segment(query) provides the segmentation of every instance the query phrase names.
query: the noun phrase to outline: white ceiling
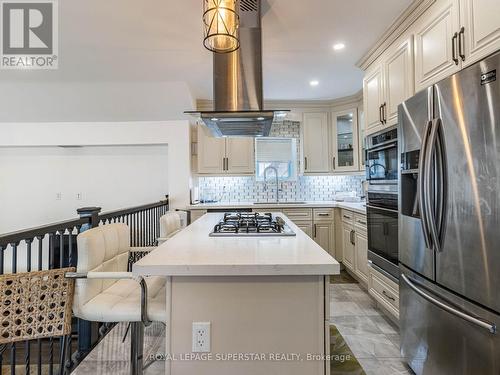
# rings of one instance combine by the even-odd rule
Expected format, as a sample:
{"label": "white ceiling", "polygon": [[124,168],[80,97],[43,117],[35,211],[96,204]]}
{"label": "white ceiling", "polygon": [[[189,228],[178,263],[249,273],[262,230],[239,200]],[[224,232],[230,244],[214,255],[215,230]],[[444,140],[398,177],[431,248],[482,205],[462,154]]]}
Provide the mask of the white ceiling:
{"label": "white ceiling", "polygon": [[[38,81],[61,82],[84,81],[186,81],[195,99],[210,99],[212,90],[211,55],[202,45],[202,29],[201,24],[202,0],[87,0],[83,1],[60,1],[59,20],[60,32],[59,67],[58,71],[0,71],[0,81]],[[264,6],[263,27],[263,49],[264,95],[266,99],[332,99],[353,94],[361,88],[362,72],[353,65],[374,44],[377,39],[409,4],[412,0],[267,0]],[[346,48],[339,52],[334,52],[331,45],[340,41],[346,43]],[[320,81],[318,87],[310,87],[309,82],[312,78]]]}

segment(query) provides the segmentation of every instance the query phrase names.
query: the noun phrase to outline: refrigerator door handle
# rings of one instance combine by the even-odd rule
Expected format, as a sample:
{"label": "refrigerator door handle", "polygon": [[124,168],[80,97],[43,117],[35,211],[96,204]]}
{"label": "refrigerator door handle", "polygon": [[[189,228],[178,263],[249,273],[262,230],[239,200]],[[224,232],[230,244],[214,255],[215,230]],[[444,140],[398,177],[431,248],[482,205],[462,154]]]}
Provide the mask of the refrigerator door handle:
{"label": "refrigerator door handle", "polygon": [[425,244],[428,249],[432,249],[431,239],[429,234],[428,223],[427,211],[425,202],[427,198],[425,192],[425,174],[427,155],[429,130],[429,126],[432,124],[429,120],[424,129],[423,137],[421,147],[419,165],[419,177],[418,194],[419,208],[421,219],[421,221]]}
{"label": "refrigerator door handle", "polygon": [[490,322],[474,316],[465,313],[457,309],[442,302],[423,291],[416,286],[405,274],[401,274],[401,278],[408,286],[411,289],[420,296],[429,302],[453,315],[487,330],[492,334],[496,334],[497,330],[496,325]]}
{"label": "refrigerator door handle", "polygon": [[[424,187],[425,203],[424,208],[426,212],[427,219],[430,236],[432,240],[433,249],[438,252],[442,251],[440,240],[439,231],[436,222],[437,221],[436,216],[442,217],[442,213],[435,212],[434,204],[437,198],[437,190],[432,188],[432,183],[431,174],[436,172],[434,167],[433,169],[433,159],[436,152],[436,144],[438,141],[438,135],[441,124],[441,119],[434,119],[432,122],[428,143],[427,153],[425,162],[424,181]],[[431,191],[434,190],[431,201]]]}

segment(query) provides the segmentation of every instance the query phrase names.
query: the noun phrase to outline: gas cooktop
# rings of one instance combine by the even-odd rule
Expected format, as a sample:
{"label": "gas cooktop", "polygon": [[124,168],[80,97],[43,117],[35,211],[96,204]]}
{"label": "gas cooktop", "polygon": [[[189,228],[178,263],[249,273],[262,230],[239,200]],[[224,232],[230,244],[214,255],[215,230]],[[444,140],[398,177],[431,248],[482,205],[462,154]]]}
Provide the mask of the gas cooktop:
{"label": "gas cooktop", "polygon": [[274,216],[270,213],[249,213],[243,212],[241,213],[225,213],[223,219],[217,224],[209,235],[214,237],[219,236],[229,236],[295,236],[295,232],[290,228],[283,218],[279,216]]}

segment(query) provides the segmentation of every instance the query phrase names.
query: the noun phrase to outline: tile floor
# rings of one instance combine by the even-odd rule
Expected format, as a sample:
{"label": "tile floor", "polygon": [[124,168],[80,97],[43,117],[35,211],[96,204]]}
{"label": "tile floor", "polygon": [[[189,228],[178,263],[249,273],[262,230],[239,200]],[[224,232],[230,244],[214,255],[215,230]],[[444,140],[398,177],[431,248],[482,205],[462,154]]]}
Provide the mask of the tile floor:
{"label": "tile floor", "polygon": [[[331,300],[330,305],[331,323],[335,325],[349,347],[367,375],[381,375],[412,374],[411,370],[399,359],[399,340],[398,327],[387,318],[383,314],[377,307],[375,302],[369,294],[357,283],[331,283],[330,288]],[[332,371],[332,375],[342,375],[333,371]]]}
{"label": "tile floor", "polygon": [[[331,283],[331,322],[335,325],[349,347],[367,375],[400,375],[413,373],[399,359],[399,336],[397,327],[377,308],[375,302],[361,286],[345,275]],[[129,375],[130,334],[123,344],[122,340],[127,324],[119,324],[110,332],[73,372],[74,375],[102,374]],[[145,357],[147,360],[152,353],[164,353],[164,325],[155,323],[145,330]],[[155,361],[145,371],[145,375],[159,375],[164,373],[164,361]],[[345,371],[335,371],[335,366],[332,366],[332,375],[345,375]]]}

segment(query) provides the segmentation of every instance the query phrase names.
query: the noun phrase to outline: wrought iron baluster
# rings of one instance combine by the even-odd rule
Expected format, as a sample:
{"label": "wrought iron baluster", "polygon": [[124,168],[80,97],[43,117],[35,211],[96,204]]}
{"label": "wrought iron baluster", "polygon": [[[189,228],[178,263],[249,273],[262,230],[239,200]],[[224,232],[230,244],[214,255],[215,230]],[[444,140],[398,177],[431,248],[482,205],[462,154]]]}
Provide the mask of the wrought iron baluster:
{"label": "wrought iron baluster", "polygon": [[4,247],[0,246],[0,275],[3,274],[4,274]]}
{"label": "wrought iron baluster", "polygon": [[[30,341],[28,340],[26,341],[25,342],[25,370],[26,374],[30,374],[30,366],[31,348]],[[27,260],[26,271],[29,272],[31,271],[31,247],[33,239],[26,239],[25,241],[27,248],[26,246],[27,254],[26,258]]]}
{"label": "wrought iron baluster", "polygon": [[[42,340],[37,338],[37,374],[40,375],[42,374]],[[38,241],[38,271],[42,270],[43,262],[42,258],[43,252],[43,239],[45,235],[41,236],[36,237]]]}

